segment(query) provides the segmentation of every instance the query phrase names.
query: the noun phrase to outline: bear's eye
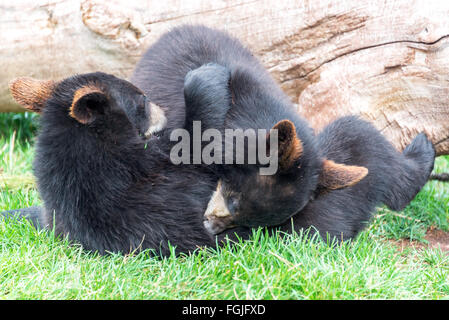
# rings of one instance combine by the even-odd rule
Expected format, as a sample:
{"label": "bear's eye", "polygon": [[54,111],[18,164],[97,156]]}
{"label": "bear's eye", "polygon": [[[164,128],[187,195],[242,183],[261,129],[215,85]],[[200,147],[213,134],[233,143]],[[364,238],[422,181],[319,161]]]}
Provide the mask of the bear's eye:
{"label": "bear's eye", "polygon": [[233,197],[229,197],[226,202],[227,206],[228,209],[231,214],[231,215],[235,215],[235,213],[239,203],[238,199],[237,199]]}

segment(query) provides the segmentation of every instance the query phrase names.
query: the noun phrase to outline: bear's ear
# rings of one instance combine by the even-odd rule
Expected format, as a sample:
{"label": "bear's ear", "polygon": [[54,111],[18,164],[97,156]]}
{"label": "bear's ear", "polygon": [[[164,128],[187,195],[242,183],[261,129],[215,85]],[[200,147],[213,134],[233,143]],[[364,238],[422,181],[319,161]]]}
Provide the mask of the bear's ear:
{"label": "bear's ear", "polygon": [[99,114],[104,114],[106,107],[108,107],[110,103],[109,99],[105,93],[97,86],[92,84],[93,85],[87,85],[80,88],[75,91],[70,109],[70,116],[77,120],[79,122],[83,124],[88,124],[92,122],[96,119]]}
{"label": "bear's ear", "polygon": [[368,169],[364,167],[360,166],[356,166],[340,164],[336,163],[331,160],[326,159],[323,161],[323,165],[319,180],[320,187],[327,189],[334,190],[352,186],[356,184],[364,178],[368,173]]}
{"label": "bear's ear", "polygon": [[[283,120],[274,125],[273,130],[277,130],[278,136],[278,158],[279,168],[284,171],[290,168],[294,165],[294,162],[300,158],[303,152],[303,146],[301,140],[297,137],[295,125],[289,120]],[[267,143],[270,143],[270,138],[267,136]]]}
{"label": "bear's ear", "polygon": [[9,87],[12,95],[15,101],[28,110],[39,113],[42,112],[46,102],[50,97],[52,95],[53,91],[56,86],[56,82],[51,80],[39,80],[27,77],[21,77],[13,80],[9,83]]}

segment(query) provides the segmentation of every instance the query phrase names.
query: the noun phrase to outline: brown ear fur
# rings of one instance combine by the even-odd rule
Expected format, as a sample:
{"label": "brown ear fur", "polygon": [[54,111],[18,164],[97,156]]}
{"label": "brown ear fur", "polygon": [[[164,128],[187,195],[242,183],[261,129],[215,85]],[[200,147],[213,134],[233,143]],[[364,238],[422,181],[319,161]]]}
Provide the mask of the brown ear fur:
{"label": "brown ear fur", "polygon": [[30,111],[40,113],[44,107],[47,99],[51,96],[56,85],[56,82],[49,80],[39,80],[27,77],[21,77],[13,80],[9,83],[9,87],[12,95],[15,101]]}
{"label": "brown ear fur", "polygon": [[93,84],[89,84],[80,88],[75,91],[70,109],[69,115],[78,121],[83,124],[89,123],[92,119],[92,115],[90,110],[81,110],[79,104],[80,100],[90,95],[104,95],[103,91],[100,88]]}
{"label": "brown ear fur", "polygon": [[290,168],[294,163],[297,159],[299,159],[303,152],[303,146],[301,140],[297,136],[295,127],[293,123],[289,120],[283,120],[276,124],[273,128],[278,130],[278,145],[279,165],[282,171],[283,170]]}
{"label": "brown ear fur", "polygon": [[364,167],[347,165],[335,163],[334,161],[325,159],[323,163],[322,173],[321,173],[319,182],[322,187],[333,190],[342,188],[352,186],[362,180],[368,173],[368,169]]}

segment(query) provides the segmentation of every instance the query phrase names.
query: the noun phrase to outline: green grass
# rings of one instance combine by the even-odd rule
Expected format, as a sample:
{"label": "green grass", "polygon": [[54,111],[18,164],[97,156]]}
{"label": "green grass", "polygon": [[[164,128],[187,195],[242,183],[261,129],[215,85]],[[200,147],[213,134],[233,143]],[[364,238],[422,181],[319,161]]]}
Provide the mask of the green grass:
{"label": "green grass", "polygon": [[[424,242],[425,232],[431,227],[449,231],[448,218],[449,184],[429,182],[407,209],[398,213],[382,208],[375,214],[372,224],[353,241],[334,246],[317,239],[311,241],[298,234],[285,237],[270,237],[260,230],[255,231],[252,240],[222,248],[202,249],[190,255],[160,259],[151,257],[145,252],[132,256],[115,255],[101,256],[83,251],[78,245],[69,244],[66,240],[56,238],[52,232],[37,231],[25,221],[0,220],[0,298],[7,299],[434,299],[449,298],[449,254],[438,249],[418,249],[411,247],[401,250],[390,240],[408,239]],[[0,210],[24,207],[41,203],[31,178],[35,118],[27,114],[20,115],[0,114],[0,166],[3,170],[0,181]],[[434,171],[449,171],[449,157],[439,157]]]}

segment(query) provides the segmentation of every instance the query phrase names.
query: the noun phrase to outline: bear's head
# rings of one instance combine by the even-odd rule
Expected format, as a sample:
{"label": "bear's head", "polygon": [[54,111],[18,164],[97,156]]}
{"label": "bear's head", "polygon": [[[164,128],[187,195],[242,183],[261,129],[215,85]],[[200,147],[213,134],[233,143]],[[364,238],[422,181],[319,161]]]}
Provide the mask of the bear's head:
{"label": "bear's head", "polygon": [[221,173],[221,179],[208,205],[204,218],[204,224],[210,233],[217,234],[228,228],[238,226],[255,227],[280,225],[302,210],[310,200],[319,193],[353,186],[365,177],[369,171],[365,167],[340,164],[328,159],[318,157],[314,159],[315,154],[309,155],[303,150],[301,140],[297,137],[294,124],[289,120],[282,120],[272,128],[278,132],[278,146],[277,155],[279,168],[274,175],[261,175],[257,165],[253,166],[227,166]]}
{"label": "bear's head", "polygon": [[150,102],[144,93],[128,81],[100,72],[77,75],[59,81],[47,80],[39,80],[26,77],[18,78],[10,82],[11,93],[16,102],[29,111],[40,113],[49,125],[68,124],[72,127],[80,128],[105,137],[112,141],[119,136],[138,135],[143,138],[151,136],[153,132],[161,130],[165,126],[166,120],[162,109]]}

